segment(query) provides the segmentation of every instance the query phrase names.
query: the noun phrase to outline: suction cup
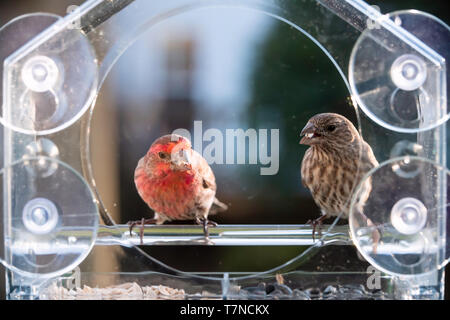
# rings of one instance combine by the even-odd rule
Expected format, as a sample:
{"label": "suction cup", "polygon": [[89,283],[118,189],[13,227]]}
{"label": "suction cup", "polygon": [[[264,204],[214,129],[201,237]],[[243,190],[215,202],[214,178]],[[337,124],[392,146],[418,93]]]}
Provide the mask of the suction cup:
{"label": "suction cup", "polygon": [[66,164],[58,160],[45,157],[30,158],[13,164],[0,171],[0,175],[3,181],[3,201],[5,216],[5,243],[7,263],[15,267],[15,272],[21,272],[29,276],[47,278],[60,275],[76,267],[89,253],[95,241],[98,227],[98,211],[92,192],[82,177]]}
{"label": "suction cup", "polygon": [[[0,116],[0,120],[3,125],[21,133],[41,135],[54,133],[69,126],[81,117],[93,101],[96,93],[97,81],[97,61],[89,41],[82,32],[73,25],[63,28],[57,33],[51,29],[52,34],[48,31],[48,27],[53,25],[58,28],[57,22],[61,17],[48,14],[37,13],[19,17],[8,23],[0,29],[0,70],[3,77],[3,87],[0,92],[3,101]],[[49,37],[35,45],[35,37],[47,33]]]}
{"label": "suction cup", "polygon": [[[399,38],[388,36],[380,26],[374,25],[363,32],[354,47],[350,61],[349,79],[353,94],[362,110],[374,121],[380,125],[394,131],[414,133],[431,129],[447,121],[450,115],[443,104],[446,93],[445,80],[446,73],[445,69],[425,59],[419,52],[420,43],[414,49],[407,45]],[[389,13],[387,17],[416,37],[439,55],[448,62],[450,57],[450,30],[448,26],[437,18],[425,13],[414,10]]]}
{"label": "suction cup", "polygon": [[442,233],[445,228],[437,223],[445,213],[448,205],[446,198],[447,189],[444,182],[449,179],[449,171],[442,167],[424,158],[407,156],[388,161],[378,167],[368,174],[364,181],[371,180],[372,190],[362,213],[355,204],[361,189],[356,192],[352,199],[349,221],[352,239],[359,251],[367,261],[380,270],[392,275],[415,275],[435,271],[443,261],[445,246],[441,240],[445,237]]}

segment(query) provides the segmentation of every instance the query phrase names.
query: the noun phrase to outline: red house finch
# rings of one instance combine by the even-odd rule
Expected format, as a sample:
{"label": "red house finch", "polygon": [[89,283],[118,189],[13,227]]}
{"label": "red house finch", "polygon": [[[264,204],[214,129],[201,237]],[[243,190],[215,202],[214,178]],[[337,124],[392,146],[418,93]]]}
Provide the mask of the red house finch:
{"label": "red house finch", "polygon": [[[301,132],[302,138],[300,143],[311,146],[306,152],[302,162],[301,169],[302,183],[310,190],[315,201],[322,211],[322,216],[311,222],[313,226],[313,239],[316,227],[320,226],[323,220],[332,216],[337,216],[342,213],[343,218],[348,218],[350,203],[352,196],[366,172],[379,165],[370,146],[365,142],[351,122],[343,116],[333,113],[322,113],[311,118]],[[354,207],[363,215],[363,207],[368,198],[372,188],[371,180],[367,179],[363,186]],[[374,237],[375,243],[379,237],[378,232]],[[368,225],[374,225],[368,218]]]}
{"label": "red house finch", "polygon": [[152,219],[143,219],[139,221],[129,222],[131,234],[133,226],[141,224],[141,244],[144,224],[151,223],[161,224],[166,221],[195,219],[197,223],[202,225],[206,240],[209,240],[208,225],[216,226],[217,224],[208,220],[208,214],[213,214],[226,210],[227,206],[215,198],[216,190],[215,177],[210,167],[204,158],[192,148],[189,140],[181,136],[173,134],[163,136],[154,141],[146,155],[139,160],[134,177],[136,187],[140,196],[155,213]]}

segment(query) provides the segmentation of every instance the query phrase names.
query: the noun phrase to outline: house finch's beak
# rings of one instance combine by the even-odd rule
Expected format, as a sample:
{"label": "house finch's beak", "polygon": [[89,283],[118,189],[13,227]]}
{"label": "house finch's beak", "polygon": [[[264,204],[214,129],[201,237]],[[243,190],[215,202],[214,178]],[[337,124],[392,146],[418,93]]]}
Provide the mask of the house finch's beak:
{"label": "house finch's beak", "polygon": [[171,163],[174,169],[183,170],[191,170],[192,168],[189,153],[187,150],[182,149],[175,153],[171,155]]}
{"label": "house finch's beak", "polygon": [[316,129],[314,125],[310,122],[308,122],[301,132],[301,136],[303,136],[304,137],[300,140],[300,144],[304,144],[308,145],[310,141],[314,138],[316,134],[315,133]]}

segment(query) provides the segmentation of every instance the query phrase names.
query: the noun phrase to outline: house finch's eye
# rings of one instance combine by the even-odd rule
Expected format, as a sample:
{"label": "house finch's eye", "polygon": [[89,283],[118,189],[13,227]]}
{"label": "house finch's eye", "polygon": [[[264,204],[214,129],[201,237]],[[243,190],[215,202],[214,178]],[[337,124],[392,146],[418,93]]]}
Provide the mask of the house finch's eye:
{"label": "house finch's eye", "polygon": [[327,131],[331,132],[335,130],[336,128],[336,126],[334,125],[328,125],[326,128]]}
{"label": "house finch's eye", "polygon": [[168,158],[168,154],[164,152],[159,152],[158,155],[161,159],[167,159]]}

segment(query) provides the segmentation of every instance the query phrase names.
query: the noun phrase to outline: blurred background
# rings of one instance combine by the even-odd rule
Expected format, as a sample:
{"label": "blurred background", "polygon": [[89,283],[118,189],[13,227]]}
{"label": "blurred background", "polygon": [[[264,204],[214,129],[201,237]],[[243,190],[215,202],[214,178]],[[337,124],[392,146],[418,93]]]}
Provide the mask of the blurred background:
{"label": "blurred background", "polygon": [[[300,131],[312,115],[322,112],[335,112],[345,115],[357,125],[355,110],[349,100],[349,92],[339,72],[322,50],[303,34],[280,21],[253,11],[224,8],[208,8],[185,13],[162,22],[145,32],[121,57],[112,69],[100,91],[91,125],[91,164],[98,191],[106,209],[117,224],[152,216],[152,212],[139,197],[134,186],[133,173],[138,160],[143,156],[156,138],[179,128],[190,130],[193,139],[203,140],[194,134],[194,121],[201,121],[203,132],[214,127],[225,135],[225,129],[279,129],[280,148],[279,169],[276,175],[260,175],[261,164],[239,164],[225,164],[225,155],[230,149],[224,149],[223,163],[211,164],[218,186],[217,197],[230,206],[229,211],[210,218],[220,224],[302,224],[320,214],[308,190],[301,185],[300,164],[307,146],[299,145]],[[304,249],[289,247],[199,248],[153,247],[151,255],[172,266],[188,271],[267,270],[297,255]],[[19,15],[35,12],[49,12],[64,16],[69,5],[79,5],[84,1],[66,0],[3,0],[0,4],[0,26]],[[446,0],[388,0],[368,2],[380,7],[382,13],[412,8],[433,14],[445,22],[449,22]],[[96,248],[84,265],[94,270],[116,271],[124,270],[126,262],[114,257],[107,251]],[[342,33],[342,45],[352,46],[352,39]],[[124,18],[119,28],[125,28],[134,21]],[[377,160],[386,158],[382,148],[378,148]],[[0,289],[3,295],[4,283],[0,276]],[[205,141],[201,144],[203,149],[211,142]]]}

